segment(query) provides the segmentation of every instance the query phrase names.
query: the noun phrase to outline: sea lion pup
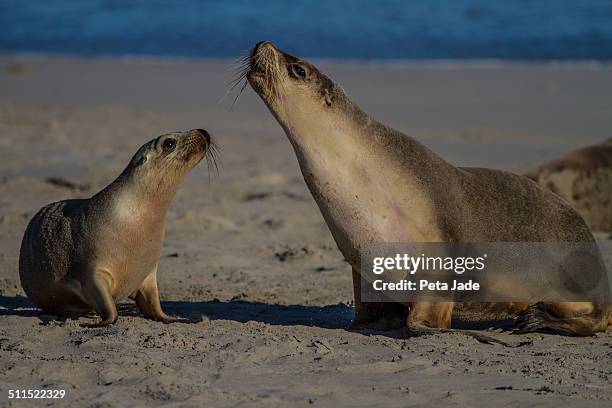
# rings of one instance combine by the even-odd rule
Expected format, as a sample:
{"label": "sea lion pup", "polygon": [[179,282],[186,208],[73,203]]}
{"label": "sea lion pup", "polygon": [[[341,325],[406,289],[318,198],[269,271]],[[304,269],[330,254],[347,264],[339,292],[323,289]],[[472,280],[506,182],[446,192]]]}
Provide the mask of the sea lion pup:
{"label": "sea lion pup", "polygon": [[19,262],[20,279],[26,293],[36,306],[51,314],[62,315],[95,311],[101,316],[101,322],[81,325],[87,327],[101,327],[115,323],[118,316],[116,302],[128,297],[134,300],[144,317],[166,323],[182,320],[167,316],[161,308],[158,292],[156,273],[164,235],[166,212],[184,176],[201,161],[211,147],[211,137],[205,130],[198,129],[187,132],[165,134],[145,144],[139,149],[123,172],[112,183],[89,199],[75,199],[56,202],[43,207],[30,221],[22,241]]}
{"label": "sea lion pup", "polygon": [[612,138],[604,142],[579,149],[545,163],[528,171],[525,175],[564,198],[578,211],[593,230],[612,232]]}
{"label": "sea lion pup", "polygon": [[[406,306],[402,304],[361,302],[360,258],[363,245],[370,242],[593,242],[594,238],[585,222],[575,210],[559,197],[543,189],[527,178],[499,170],[455,167],[415,140],[374,120],[355,103],[340,87],[311,64],[277,49],[269,41],[255,45],[247,60],[244,75],[285,131],[294,149],[304,178],[340,250],[352,267],[356,314],[352,325],[364,326],[381,318],[392,317]],[[449,329],[452,318],[470,317],[470,321],[489,321],[512,317],[520,313],[515,325],[519,331],[552,331],[574,335],[588,335],[605,330],[609,323],[608,306],[589,302],[536,304],[518,303],[465,303],[421,301],[410,303],[405,325],[414,333],[430,333],[429,328]]]}

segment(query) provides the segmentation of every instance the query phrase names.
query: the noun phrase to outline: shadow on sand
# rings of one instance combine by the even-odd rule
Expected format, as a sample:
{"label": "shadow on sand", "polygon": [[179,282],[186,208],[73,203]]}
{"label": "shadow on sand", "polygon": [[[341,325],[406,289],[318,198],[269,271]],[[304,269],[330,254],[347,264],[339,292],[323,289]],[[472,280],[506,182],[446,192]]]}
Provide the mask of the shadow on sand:
{"label": "shadow on sand", "polygon": [[35,317],[41,314],[40,309],[36,308],[28,298],[21,296],[15,296],[13,297],[0,295],[0,316],[5,315],[17,316],[26,317]]}
{"label": "shadow on sand", "polygon": [[[392,337],[406,337],[402,330],[383,331],[364,329],[349,329],[351,321],[354,315],[354,308],[343,304],[331,305],[322,307],[298,305],[279,305],[239,300],[222,301],[214,300],[212,301],[166,301],[161,303],[163,308],[168,314],[184,317],[196,322],[204,318],[212,320],[229,320],[244,323],[252,321],[273,325],[290,326],[299,325],[332,329],[345,329],[365,334],[380,334]],[[43,316],[41,311],[34,306],[27,298],[20,296],[11,297],[5,296],[0,296],[0,315],[9,315],[25,317],[38,317],[45,323],[50,320],[50,316]],[[453,328],[462,329],[483,329],[488,327],[509,328],[510,321],[479,323],[463,323],[453,324]],[[142,316],[134,303],[119,303],[118,308],[120,316]]]}
{"label": "shadow on sand", "polygon": [[320,307],[299,305],[279,305],[237,300],[233,300],[225,302],[214,300],[205,302],[171,301],[163,302],[162,306],[168,313],[185,317],[194,320],[199,320],[203,315],[211,320],[231,320],[243,323],[253,321],[274,325],[281,325],[286,326],[299,325],[335,329],[348,327],[354,314],[354,308],[343,304]]}
{"label": "shadow on sand", "polygon": [[[335,329],[348,328],[354,313],[353,307],[341,304],[321,307],[297,305],[278,305],[238,300],[223,302],[214,300],[205,302],[193,301],[170,301],[162,302],[162,307],[167,313],[187,318],[195,322],[205,318],[212,320],[231,320],[243,323],[250,321],[255,321],[272,325],[301,325]],[[28,298],[20,296],[11,297],[7,296],[0,296],[0,315],[9,315],[25,317],[36,317],[42,315],[40,309],[36,308]],[[140,312],[133,303],[122,303],[118,305],[118,310],[121,316],[140,316]],[[40,320],[47,321],[46,317]]]}

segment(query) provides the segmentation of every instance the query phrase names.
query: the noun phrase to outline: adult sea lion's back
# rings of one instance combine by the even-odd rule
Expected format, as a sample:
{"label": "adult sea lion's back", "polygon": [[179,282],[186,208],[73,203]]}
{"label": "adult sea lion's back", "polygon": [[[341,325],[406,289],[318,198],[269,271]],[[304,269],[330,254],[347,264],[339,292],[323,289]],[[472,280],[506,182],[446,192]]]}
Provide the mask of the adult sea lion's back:
{"label": "adult sea lion's back", "polygon": [[478,231],[482,236],[474,236],[474,228],[467,229],[461,240],[476,242],[519,242],[592,242],[594,238],[584,219],[563,199],[545,190],[528,178],[502,170],[483,168],[461,168],[465,176],[460,179],[467,200],[463,204],[472,211],[464,210],[460,216],[470,218],[472,224],[482,226]]}

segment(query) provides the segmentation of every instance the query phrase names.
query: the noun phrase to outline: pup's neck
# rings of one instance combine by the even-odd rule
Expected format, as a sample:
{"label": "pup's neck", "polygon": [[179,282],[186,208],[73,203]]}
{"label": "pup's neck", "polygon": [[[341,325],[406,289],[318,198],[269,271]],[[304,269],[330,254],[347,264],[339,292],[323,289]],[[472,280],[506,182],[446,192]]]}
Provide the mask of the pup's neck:
{"label": "pup's neck", "polygon": [[106,219],[111,219],[120,224],[137,224],[143,228],[147,225],[156,228],[163,226],[168,209],[176,192],[176,186],[169,187],[162,185],[155,186],[144,183],[134,177],[126,177],[122,175],[112,183],[90,199],[111,216]]}

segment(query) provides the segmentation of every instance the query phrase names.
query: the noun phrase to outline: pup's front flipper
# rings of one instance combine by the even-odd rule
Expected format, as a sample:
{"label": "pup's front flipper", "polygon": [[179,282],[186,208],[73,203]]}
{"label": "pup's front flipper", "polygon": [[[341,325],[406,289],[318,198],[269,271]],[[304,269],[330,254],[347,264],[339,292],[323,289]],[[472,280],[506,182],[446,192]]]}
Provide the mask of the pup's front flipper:
{"label": "pup's front flipper", "polygon": [[166,314],[161,307],[158,291],[156,274],[157,270],[157,264],[152,272],[146,277],[139,288],[129,297],[136,302],[139,309],[145,318],[166,323],[166,324],[178,322],[183,323],[191,323],[189,319],[173,317]]}
{"label": "pup's front flipper", "polygon": [[107,326],[116,323],[118,316],[116,306],[111,294],[112,280],[111,274],[104,270],[96,270],[88,281],[83,283],[82,289],[84,297],[88,304],[101,316],[102,320],[97,323],[86,323],[80,325],[83,327],[94,328]]}

